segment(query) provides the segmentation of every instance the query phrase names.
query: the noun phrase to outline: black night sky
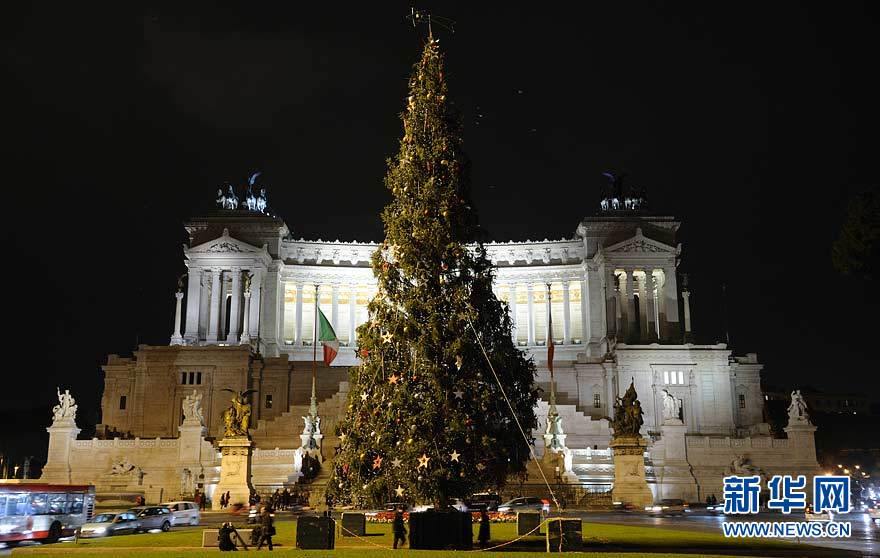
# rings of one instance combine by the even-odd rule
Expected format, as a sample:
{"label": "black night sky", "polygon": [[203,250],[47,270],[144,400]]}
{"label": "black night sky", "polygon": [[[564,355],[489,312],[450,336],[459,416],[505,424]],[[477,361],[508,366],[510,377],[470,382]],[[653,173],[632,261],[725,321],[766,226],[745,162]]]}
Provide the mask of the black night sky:
{"label": "black night sky", "polygon": [[[592,3],[578,9],[562,4],[443,3],[430,9],[457,21],[455,35],[435,28],[447,57],[452,96],[464,114],[466,147],[473,162],[474,197],[483,226],[496,241],[572,237],[580,218],[596,212],[605,169],[626,172],[630,183],[647,189],[652,206],[682,219],[683,269],[690,273],[695,328],[702,341],[723,341],[726,320],[735,352],[758,352],[769,385],[859,392],[880,387],[873,344],[880,307],[870,281],[843,277],[832,267],[830,251],[850,195],[876,186],[878,107],[876,44],[878,15],[868,3],[850,2],[814,10],[791,3]],[[183,272],[184,220],[212,206],[217,186],[262,170],[272,206],[299,238],[380,240],[379,212],[388,198],[382,184],[385,158],[396,151],[410,65],[417,60],[426,31],[407,24],[408,3],[329,4],[321,11],[295,3],[240,3],[237,8],[193,7],[189,13],[71,2],[4,9],[2,63],[6,272],[2,408],[20,419],[3,428],[6,450],[41,453],[56,386],[70,387],[80,403],[80,423],[96,422],[101,387],[100,366],[109,352],[129,355],[137,343],[166,344],[171,333],[176,276]],[[728,319],[723,316],[722,284],[726,284]]]}

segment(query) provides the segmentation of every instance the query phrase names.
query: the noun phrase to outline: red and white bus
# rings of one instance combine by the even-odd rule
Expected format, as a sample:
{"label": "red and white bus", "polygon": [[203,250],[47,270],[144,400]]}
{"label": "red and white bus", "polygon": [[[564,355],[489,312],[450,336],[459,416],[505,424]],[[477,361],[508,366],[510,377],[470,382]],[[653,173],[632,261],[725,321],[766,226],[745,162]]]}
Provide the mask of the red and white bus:
{"label": "red and white bus", "polygon": [[80,526],[90,520],[94,512],[95,500],[95,490],[93,485],[67,485],[20,481],[0,481],[0,541],[12,545],[24,540],[37,540],[45,542],[56,542],[60,537],[73,535]]}

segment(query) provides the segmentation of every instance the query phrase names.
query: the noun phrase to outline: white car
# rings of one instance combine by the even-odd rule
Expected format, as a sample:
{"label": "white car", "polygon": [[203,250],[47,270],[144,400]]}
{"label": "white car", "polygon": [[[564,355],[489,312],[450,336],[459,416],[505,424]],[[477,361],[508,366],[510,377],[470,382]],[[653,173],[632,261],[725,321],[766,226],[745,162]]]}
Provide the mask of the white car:
{"label": "white car", "polygon": [[185,525],[191,525],[195,526],[200,524],[200,511],[197,505],[193,502],[181,501],[169,502],[161,504],[169,509],[172,515],[172,525],[176,526]]}
{"label": "white car", "polygon": [[869,517],[875,525],[880,526],[880,504],[877,504],[872,507],[868,508],[867,512]]}
{"label": "white car", "polygon": [[812,506],[808,505],[805,510],[805,519],[808,521],[833,521],[834,517],[830,511],[825,511],[818,513],[814,512]]}

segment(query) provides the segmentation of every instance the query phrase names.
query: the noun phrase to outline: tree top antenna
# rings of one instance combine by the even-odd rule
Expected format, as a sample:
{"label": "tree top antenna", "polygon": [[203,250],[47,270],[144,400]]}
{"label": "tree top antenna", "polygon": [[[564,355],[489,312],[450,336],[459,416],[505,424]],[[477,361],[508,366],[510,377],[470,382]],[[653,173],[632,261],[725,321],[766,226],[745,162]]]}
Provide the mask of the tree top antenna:
{"label": "tree top antenna", "polygon": [[421,24],[427,25],[429,34],[429,38],[433,36],[432,31],[432,26],[436,25],[454,34],[455,21],[445,17],[433,15],[426,10],[418,10],[412,7],[411,12],[407,17],[411,22],[414,28]]}

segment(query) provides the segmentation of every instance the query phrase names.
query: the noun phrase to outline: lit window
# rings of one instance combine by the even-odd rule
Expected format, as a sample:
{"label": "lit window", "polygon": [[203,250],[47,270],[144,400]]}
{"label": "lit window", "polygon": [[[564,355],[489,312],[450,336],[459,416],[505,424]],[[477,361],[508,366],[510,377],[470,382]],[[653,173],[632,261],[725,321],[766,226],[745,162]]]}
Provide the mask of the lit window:
{"label": "lit window", "polygon": [[683,371],[663,371],[663,383],[667,385],[685,385],[685,379]]}
{"label": "lit window", "polygon": [[663,374],[663,380],[664,384],[668,384],[670,383],[669,378],[669,373],[668,371],[664,371]]}
{"label": "lit window", "polygon": [[124,410],[126,409],[127,401],[127,396],[123,395],[120,397],[119,404],[119,410]]}
{"label": "lit window", "polygon": [[678,371],[678,382],[676,382],[680,385],[684,385],[685,381],[684,380],[684,372],[682,371]]}
{"label": "lit window", "polygon": [[267,394],[266,396],[265,394],[265,408],[270,409],[272,408],[273,404],[273,398],[271,394]]}
{"label": "lit window", "polygon": [[739,406],[740,409],[745,409],[746,405],[745,396],[744,394],[738,394],[738,398]]}
{"label": "lit window", "polygon": [[596,393],[597,394],[594,394],[593,400],[594,408],[601,408],[601,398],[600,394]]}

